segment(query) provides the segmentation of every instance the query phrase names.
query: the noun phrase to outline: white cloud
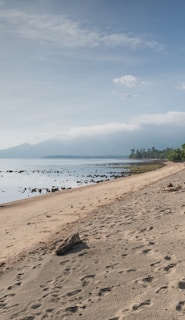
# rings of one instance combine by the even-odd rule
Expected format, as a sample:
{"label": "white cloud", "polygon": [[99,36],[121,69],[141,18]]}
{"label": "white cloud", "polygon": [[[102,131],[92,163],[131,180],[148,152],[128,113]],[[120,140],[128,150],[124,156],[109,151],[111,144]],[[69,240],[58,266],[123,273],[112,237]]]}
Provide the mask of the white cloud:
{"label": "white cloud", "polygon": [[129,132],[137,130],[138,128],[136,124],[128,123],[120,123],[114,122],[116,123],[109,123],[100,125],[88,126],[75,127],[68,130],[66,134],[63,135],[63,137],[76,138],[76,137],[85,136],[90,136],[106,134],[112,134],[116,132],[125,132],[123,131]]}
{"label": "white cloud", "polygon": [[133,120],[133,123],[140,126],[145,125],[166,125],[181,126],[185,126],[185,112],[169,112],[165,113],[147,114],[140,115]]}
{"label": "white cloud", "polygon": [[124,75],[126,76],[122,76],[118,78],[114,78],[113,81],[116,84],[120,84],[129,88],[132,88],[136,86],[138,79],[137,77],[130,75]]}
{"label": "white cloud", "polygon": [[3,130],[1,127],[1,135],[7,138],[1,141],[0,148],[4,148],[26,142],[33,143],[37,143],[46,140],[51,139],[72,140],[77,138],[99,136],[110,136],[116,134],[123,133],[123,137],[130,137],[127,134],[135,133],[137,135],[139,131],[145,130],[146,128],[150,134],[150,130],[157,133],[167,129],[169,133],[175,131],[176,132],[175,128],[184,130],[185,126],[185,112],[169,112],[165,113],[143,114],[132,118],[126,122],[114,122],[103,124],[88,126],[83,126],[68,128],[67,127],[62,130],[60,125],[55,123],[50,123],[49,131],[47,126],[35,129],[33,135],[33,130],[25,130],[24,135],[17,128],[16,131],[12,130]]}
{"label": "white cloud", "polygon": [[74,127],[69,129],[64,132],[56,135],[58,138],[67,139],[71,139],[85,136],[106,135],[122,132],[131,132],[135,131],[140,130],[146,126],[173,126],[171,127],[178,126],[185,126],[185,112],[168,112],[166,113],[146,114],[140,115],[131,119],[127,122],[116,122],[99,125],[87,126]]}
{"label": "white cloud", "polygon": [[151,84],[152,83],[148,81],[144,81],[137,77],[132,75],[126,75],[119,77],[112,80],[114,84],[119,84],[130,89],[135,88],[133,87],[143,86],[147,86]]}
{"label": "white cloud", "polygon": [[141,47],[146,47],[154,49],[158,49],[162,46],[158,42],[145,40],[145,37],[122,33],[118,33],[106,34],[100,31],[91,29],[80,24],[79,22],[73,21],[61,15],[41,15],[27,12],[16,9],[10,10],[0,10],[0,17],[6,27],[6,32],[13,33],[20,37],[29,39],[38,40],[46,42],[47,41],[59,46],[68,47],[87,47],[110,46],[114,47],[119,46],[128,47],[133,49]]}

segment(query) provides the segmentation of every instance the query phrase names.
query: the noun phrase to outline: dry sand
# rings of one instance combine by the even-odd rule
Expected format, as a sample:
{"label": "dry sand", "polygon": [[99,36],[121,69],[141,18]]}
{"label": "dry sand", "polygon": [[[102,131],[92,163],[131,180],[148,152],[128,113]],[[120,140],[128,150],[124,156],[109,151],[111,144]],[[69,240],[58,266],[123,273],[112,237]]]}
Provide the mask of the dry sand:
{"label": "dry sand", "polygon": [[[0,259],[2,267],[2,272],[0,280],[0,319],[5,320],[15,319],[24,320],[58,319],[105,320],[131,320],[168,319],[172,320],[185,318],[185,195],[185,171],[184,164],[169,164],[168,166],[153,172],[96,185],[20,201],[5,204],[0,207],[1,240],[0,245]],[[55,256],[54,251],[56,241],[74,233],[79,232],[82,243],[77,246],[70,252],[63,256]],[[181,185],[182,189],[174,192],[162,191],[170,182],[174,185]]]}

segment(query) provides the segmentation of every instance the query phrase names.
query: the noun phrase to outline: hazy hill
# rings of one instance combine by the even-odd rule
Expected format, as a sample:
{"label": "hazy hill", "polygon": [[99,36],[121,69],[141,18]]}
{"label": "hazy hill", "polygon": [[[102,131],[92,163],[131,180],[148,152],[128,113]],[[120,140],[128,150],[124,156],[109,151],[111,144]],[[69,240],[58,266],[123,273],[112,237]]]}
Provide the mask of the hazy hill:
{"label": "hazy hill", "polygon": [[66,140],[52,139],[32,145],[25,143],[8,149],[0,150],[0,158],[40,158],[53,155],[86,156],[105,156],[109,155],[120,156],[125,156],[130,154],[131,148],[139,149],[144,148],[148,149],[154,146],[160,150],[164,149],[168,146],[174,148],[181,146],[184,142],[184,130],[176,128],[172,131],[166,130],[165,132],[162,130],[154,128],[150,135],[149,135],[147,130],[140,130],[127,133],[122,132],[115,134],[99,135],[78,137]]}
{"label": "hazy hill", "polygon": [[40,158],[48,156],[59,155],[63,156],[67,155],[72,156],[78,155],[79,156],[101,156],[114,155],[116,156],[123,155],[123,151],[118,145],[114,144],[110,144],[109,141],[103,141],[96,139],[89,138],[85,138],[80,140],[70,140],[66,141],[54,140],[48,140],[37,144],[31,145],[26,143],[17,146],[2,150],[0,150],[0,158]]}

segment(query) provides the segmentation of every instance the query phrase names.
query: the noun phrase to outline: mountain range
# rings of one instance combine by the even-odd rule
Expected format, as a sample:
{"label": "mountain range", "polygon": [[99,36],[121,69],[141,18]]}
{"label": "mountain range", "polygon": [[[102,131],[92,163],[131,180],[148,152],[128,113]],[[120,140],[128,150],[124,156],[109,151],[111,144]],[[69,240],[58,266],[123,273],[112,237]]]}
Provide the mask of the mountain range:
{"label": "mountain range", "polygon": [[109,155],[120,156],[124,154],[117,144],[111,144],[107,141],[101,141],[97,139],[88,138],[84,139],[86,138],[78,140],[70,140],[66,141],[60,140],[49,140],[35,144],[30,144],[26,143],[13,147],[1,150],[0,151],[0,158],[40,158],[58,156],[105,156]]}
{"label": "mountain range", "polygon": [[176,127],[171,130],[164,130],[160,127],[152,127],[150,131],[150,135],[146,127],[145,129],[131,132],[123,132],[111,134],[99,134],[91,136],[82,136],[69,139],[51,139],[35,144],[30,144],[26,143],[2,150],[0,150],[0,158],[41,158],[55,156],[84,156],[88,157],[97,156],[106,157],[111,155],[114,156],[129,156],[131,148],[139,149],[144,148],[148,149],[149,148],[154,147],[160,150],[166,149],[167,147],[178,148],[184,143],[184,127]]}

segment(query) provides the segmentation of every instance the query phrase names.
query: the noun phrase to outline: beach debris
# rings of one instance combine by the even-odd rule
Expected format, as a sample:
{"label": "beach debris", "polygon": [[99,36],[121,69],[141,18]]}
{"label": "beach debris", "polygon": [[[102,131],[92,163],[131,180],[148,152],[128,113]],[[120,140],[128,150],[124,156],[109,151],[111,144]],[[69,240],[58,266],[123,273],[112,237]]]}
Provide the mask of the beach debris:
{"label": "beach debris", "polygon": [[59,188],[54,186],[52,186],[51,191],[51,192],[55,192],[59,191]]}
{"label": "beach debris", "polygon": [[166,186],[169,188],[173,187],[173,184],[171,182]]}
{"label": "beach debris", "polygon": [[5,262],[3,261],[1,261],[0,264],[0,268],[4,267],[5,266]]}
{"label": "beach debris", "polygon": [[59,256],[63,255],[70,250],[73,249],[74,246],[82,242],[82,241],[79,236],[79,233],[76,233],[71,236],[65,239],[62,244],[61,244],[56,248],[55,253],[55,254]]}
{"label": "beach debris", "polygon": [[161,190],[162,191],[171,192],[178,191],[182,190],[182,185],[174,185],[170,182],[166,187],[162,187]]}
{"label": "beach debris", "polygon": [[178,287],[182,290],[184,290],[185,288],[185,283],[184,279],[178,283]]}

